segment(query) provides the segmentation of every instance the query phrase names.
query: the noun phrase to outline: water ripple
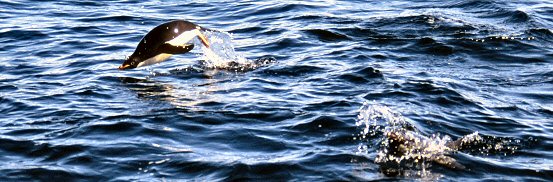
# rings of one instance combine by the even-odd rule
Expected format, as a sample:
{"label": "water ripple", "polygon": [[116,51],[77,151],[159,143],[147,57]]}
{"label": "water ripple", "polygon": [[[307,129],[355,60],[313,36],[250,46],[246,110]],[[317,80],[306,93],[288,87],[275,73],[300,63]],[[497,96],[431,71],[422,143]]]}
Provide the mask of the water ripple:
{"label": "water ripple", "polygon": [[[197,180],[203,181],[252,180],[346,181],[391,180],[483,180],[548,181],[553,168],[552,126],[549,121],[553,114],[552,30],[551,3],[543,0],[498,2],[478,0],[428,2],[396,1],[392,2],[336,1],[321,0],[308,2],[230,1],[191,2],[179,1],[149,2],[115,0],[111,1],[4,1],[0,4],[0,43],[0,167],[0,181],[164,181]],[[215,31],[205,32],[212,44],[212,49],[202,48],[198,40],[192,53],[173,56],[165,62],[130,71],[116,70],[122,61],[133,52],[138,42],[153,27],[173,19],[185,19]]]}

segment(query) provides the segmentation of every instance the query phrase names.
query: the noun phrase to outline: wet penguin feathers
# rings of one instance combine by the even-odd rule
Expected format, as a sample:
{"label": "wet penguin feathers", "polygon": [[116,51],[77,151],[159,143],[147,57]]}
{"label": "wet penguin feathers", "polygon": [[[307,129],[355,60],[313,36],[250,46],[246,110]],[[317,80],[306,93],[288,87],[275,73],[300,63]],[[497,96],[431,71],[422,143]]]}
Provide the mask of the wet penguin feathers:
{"label": "wet penguin feathers", "polygon": [[183,20],[175,20],[164,23],[154,28],[144,36],[137,46],[134,52],[119,68],[121,70],[130,69],[153,64],[164,61],[174,54],[181,54],[186,53],[192,50],[195,46],[190,41],[197,36],[206,47],[209,47],[209,43],[206,37],[202,34],[201,30],[208,30],[190,22]]}

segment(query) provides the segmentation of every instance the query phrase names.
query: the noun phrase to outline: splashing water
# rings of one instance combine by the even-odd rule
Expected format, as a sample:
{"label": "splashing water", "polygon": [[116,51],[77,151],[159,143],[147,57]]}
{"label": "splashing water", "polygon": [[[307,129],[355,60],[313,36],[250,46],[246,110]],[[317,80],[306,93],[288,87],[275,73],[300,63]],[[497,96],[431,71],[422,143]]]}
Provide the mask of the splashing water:
{"label": "splashing water", "polygon": [[[456,152],[462,151],[477,152],[487,155],[496,152],[506,152],[513,153],[519,147],[514,143],[508,143],[509,139],[499,139],[499,137],[483,137],[477,132],[467,135],[455,140],[446,135],[442,136],[435,134],[429,137],[420,134],[408,121],[408,120],[399,113],[386,106],[365,102],[359,110],[358,120],[355,125],[362,127],[362,131],[359,133],[360,139],[369,141],[372,138],[377,138],[379,142],[375,163],[379,164],[383,173],[387,175],[391,175],[418,176],[424,178],[431,176],[436,177],[428,169],[432,163],[437,163],[452,169],[463,169],[466,168],[450,156]],[[367,144],[363,143],[359,147],[359,153],[367,153],[368,149]]]}
{"label": "splashing water", "polygon": [[365,135],[374,136],[378,134],[378,133],[383,131],[384,128],[391,128],[404,127],[410,125],[400,113],[394,112],[389,108],[385,106],[377,105],[372,105],[367,102],[366,101],[359,110],[358,121],[356,122],[356,126],[364,125],[364,128],[360,134],[362,136],[367,136]]}
{"label": "splashing water", "polygon": [[204,65],[209,68],[226,68],[230,66],[228,65],[234,64],[245,65],[253,63],[242,55],[236,52],[232,40],[232,35],[226,32],[210,31],[205,31],[206,35],[211,44],[209,49],[202,45],[202,57],[205,61]]}
{"label": "splashing water", "polygon": [[401,114],[393,111],[389,107],[378,105],[371,105],[365,102],[360,110],[356,124],[358,126],[365,126],[359,135],[364,136],[373,136],[382,135],[380,145],[380,149],[377,154],[375,162],[381,164],[390,163],[399,164],[406,161],[412,161],[413,164],[423,164],[419,166],[423,169],[427,166],[420,162],[431,161],[441,157],[453,150],[446,145],[452,140],[449,136],[443,136],[435,135],[429,138],[419,134],[418,132],[409,130],[413,126]]}
{"label": "splashing water", "polygon": [[[365,103],[360,109],[356,125],[364,127],[360,134],[362,136],[370,136],[372,137],[381,135],[380,148],[377,152],[375,163],[380,164],[385,168],[384,173],[389,174],[391,170],[396,172],[403,166],[410,166],[415,169],[421,169],[417,172],[422,176],[429,175],[426,168],[430,167],[430,162],[434,161],[447,163],[456,165],[453,158],[444,156],[454,151],[448,144],[452,142],[451,138],[448,136],[433,135],[432,137],[426,137],[416,132],[410,123],[399,113],[394,111],[388,107],[374,104]],[[462,168],[460,164],[456,166]]]}
{"label": "splashing water", "polygon": [[256,59],[251,60],[246,58],[240,53],[236,52],[232,39],[232,34],[226,32],[214,31],[205,31],[204,33],[208,39],[210,43],[209,49],[200,43],[199,39],[195,39],[194,43],[196,46],[200,46],[202,51],[199,55],[204,61],[201,61],[203,68],[210,69],[218,69],[239,72],[250,71],[276,62],[275,58],[270,56],[266,56]]}

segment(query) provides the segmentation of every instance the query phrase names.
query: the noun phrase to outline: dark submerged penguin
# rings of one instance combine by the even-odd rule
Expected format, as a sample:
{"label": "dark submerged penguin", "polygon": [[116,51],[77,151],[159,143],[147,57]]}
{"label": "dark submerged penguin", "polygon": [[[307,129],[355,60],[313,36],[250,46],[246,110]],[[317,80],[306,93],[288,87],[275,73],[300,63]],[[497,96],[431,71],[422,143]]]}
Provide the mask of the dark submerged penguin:
{"label": "dark submerged penguin", "polygon": [[189,52],[194,48],[193,44],[189,43],[193,38],[198,37],[205,46],[209,48],[209,43],[206,37],[202,34],[200,30],[207,30],[189,21],[179,20],[167,22],[154,28],[143,37],[133,54],[118,68],[121,70],[130,69],[150,65],[164,61],[174,54],[181,54]]}
{"label": "dark submerged penguin", "polygon": [[452,169],[465,169],[465,166],[459,163],[449,155],[456,151],[465,144],[471,141],[470,136],[466,136],[454,141],[448,141],[442,146],[433,144],[430,138],[421,135],[413,131],[403,128],[389,130],[384,133],[387,139],[387,149],[393,157],[388,156],[386,160],[390,160],[394,158],[407,160],[411,159],[416,161],[423,160],[431,161]]}

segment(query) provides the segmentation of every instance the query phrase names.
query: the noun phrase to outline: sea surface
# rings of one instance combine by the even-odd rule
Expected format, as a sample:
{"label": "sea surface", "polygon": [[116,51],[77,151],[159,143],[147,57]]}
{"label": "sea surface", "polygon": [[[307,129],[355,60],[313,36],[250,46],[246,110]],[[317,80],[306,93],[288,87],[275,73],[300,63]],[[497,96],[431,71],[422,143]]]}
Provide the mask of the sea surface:
{"label": "sea surface", "polygon": [[[553,181],[553,2],[549,0],[492,1],[488,0],[370,1],[195,1],[148,1],[120,0],[94,1],[0,0],[0,181],[339,181],[403,180],[444,181]],[[177,19],[184,19],[216,31],[206,31],[212,45],[208,50],[195,39],[196,47],[191,53],[175,55],[165,62],[137,69],[121,71],[117,69],[148,31],[160,24]]]}

